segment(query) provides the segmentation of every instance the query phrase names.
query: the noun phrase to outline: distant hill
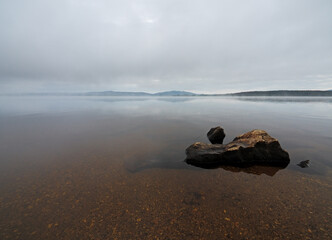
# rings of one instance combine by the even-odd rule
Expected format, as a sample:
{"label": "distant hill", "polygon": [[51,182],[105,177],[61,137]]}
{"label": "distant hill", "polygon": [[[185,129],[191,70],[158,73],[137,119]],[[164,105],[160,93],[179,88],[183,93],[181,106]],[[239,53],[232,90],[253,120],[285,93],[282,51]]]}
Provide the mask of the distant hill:
{"label": "distant hill", "polygon": [[121,92],[113,91],[95,92],[89,92],[84,94],[84,95],[89,96],[196,96],[197,94],[191,92],[181,91],[177,91],[173,90],[175,91],[171,91],[159,92],[154,94],[143,92]]}
{"label": "distant hill", "polygon": [[190,92],[182,91],[178,91],[172,90],[174,91],[169,91],[161,92],[153,94],[153,95],[158,96],[197,96],[197,94]]}
{"label": "distant hill", "polygon": [[313,97],[317,96],[326,97],[332,97],[332,90],[328,90],[324,91],[320,90],[285,90],[263,91],[253,91],[241,92],[225,94],[197,94],[192,92],[182,91],[178,91],[174,90],[172,91],[168,91],[155,93],[139,92],[127,92],[109,91],[97,92],[75,93],[32,93],[4,94],[0,94],[0,95],[13,96],[114,96],[141,97],[139,96],[146,97],[179,96],[188,96],[186,97],[193,96],[209,97],[218,96],[245,96],[249,97],[252,96],[257,97],[261,96],[265,97],[282,96],[290,96],[288,97],[294,96]]}
{"label": "distant hill", "polygon": [[253,91],[243,92],[228,94],[226,95],[235,96],[332,96],[332,91],[330,90],[326,91],[316,90],[276,90],[274,91]]}
{"label": "distant hill", "polygon": [[126,92],[108,91],[105,91],[101,92],[90,92],[83,94],[86,96],[151,96],[154,95],[149,93],[143,92]]}

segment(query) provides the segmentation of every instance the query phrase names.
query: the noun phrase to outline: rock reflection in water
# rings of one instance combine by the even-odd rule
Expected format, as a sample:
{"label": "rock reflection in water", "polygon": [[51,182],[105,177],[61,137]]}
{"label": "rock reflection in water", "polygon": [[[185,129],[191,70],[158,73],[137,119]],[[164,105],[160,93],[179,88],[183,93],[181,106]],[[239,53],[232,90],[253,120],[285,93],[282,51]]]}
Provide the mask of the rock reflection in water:
{"label": "rock reflection in water", "polygon": [[222,168],[225,170],[233,172],[244,172],[246,173],[258,175],[265,174],[272,177],[273,176],[280,170],[284,169],[284,168],[269,166],[252,166],[244,168],[232,166],[220,166],[220,168]]}
{"label": "rock reflection in water", "polygon": [[284,166],[267,166],[261,165],[241,166],[221,165],[212,165],[208,166],[202,165],[204,166],[199,165],[195,165],[196,167],[206,169],[216,169],[221,168],[227,171],[236,172],[243,172],[245,173],[258,175],[265,174],[272,177],[273,176],[280,170],[285,169],[288,165],[288,164]]}
{"label": "rock reflection in water", "polygon": [[125,166],[126,170],[132,173],[137,173],[145,170],[152,169],[182,169],[199,170],[199,168],[204,169],[216,169],[221,168],[227,171],[235,172],[236,173],[241,172],[258,175],[265,174],[272,177],[280,170],[284,169],[288,166],[279,167],[275,166],[262,166],[256,165],[244,167],[223,165],[219,166],[212,166],[208,167],[204,166],[200,166],[190,167],[193,165],[187,164],[183,161],[170,161],[154,159],[154,160],[141,159],[134,161],[126,161]]}

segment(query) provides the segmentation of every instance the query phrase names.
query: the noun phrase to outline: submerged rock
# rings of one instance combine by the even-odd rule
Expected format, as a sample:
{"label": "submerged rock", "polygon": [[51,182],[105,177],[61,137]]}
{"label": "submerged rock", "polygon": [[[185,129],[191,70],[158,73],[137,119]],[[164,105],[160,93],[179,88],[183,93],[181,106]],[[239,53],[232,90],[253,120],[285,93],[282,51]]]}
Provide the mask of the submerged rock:
{"label": "submerged rock", "polygon": [[224,129],[219,126],[218,127],[212,128],[210,130],[207,134],[208,139],[209,139],[212,144],[222,144],[225,137]]}
{"label": "submerged rock", "polygon": [[187,154],[186,162],[193,165],[205,167],[208,166],[228,165],[239,166],[262,165],[280,166],[284,167],[288,165],[290,161],[288,153],[282,149],[277,139],[271,137],[268,133],[263,130],[254,130],[237,137],[231,142],[226,145],[220,144],[207,144],[199,142],[193,144],[186,149],[186,156]]}
{"label": "submerged rock", "polygon": [[311,161],[308,160],[304,160],[306,161],[302,161],[296,165],[300,166],[302,168],[308,168],[309,166],[309,162]]}

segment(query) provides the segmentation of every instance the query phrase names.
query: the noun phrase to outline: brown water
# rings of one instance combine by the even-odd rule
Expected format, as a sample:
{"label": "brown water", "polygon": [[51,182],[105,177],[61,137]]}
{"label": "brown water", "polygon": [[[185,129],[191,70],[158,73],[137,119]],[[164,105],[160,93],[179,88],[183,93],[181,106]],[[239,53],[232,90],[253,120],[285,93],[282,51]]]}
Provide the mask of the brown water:
{"label": "brown water", "polygon": [[[0,105],[0,239],[229,239],[331,239],[332,203],[332,180],[331,176],[332,158],[332,98],[266,98],[93,98],[34,98],[9,98],[1,97]],[[237,135],[256,128],[264,129],[274,137],[278,138],[282,146],[290,153],[291,162],[286,169],[263,167],[253,167],[246,169],[227,167],[209,170],[192,167],[183,162],[185,148],[195,141],[207,141],[205,134],[211,127],[222,125],[226,132],[226,143]],[[310,167],[303,169],[295,164],[306,159],[310,159]]]}

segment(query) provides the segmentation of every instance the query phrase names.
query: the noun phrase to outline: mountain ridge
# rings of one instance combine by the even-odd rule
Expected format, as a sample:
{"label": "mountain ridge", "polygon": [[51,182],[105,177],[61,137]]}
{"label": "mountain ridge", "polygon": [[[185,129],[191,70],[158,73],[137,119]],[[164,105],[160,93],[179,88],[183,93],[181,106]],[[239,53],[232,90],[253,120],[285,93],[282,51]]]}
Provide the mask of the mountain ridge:
{"label": "mountain ridge", "polygon": [[236,96],[332,96],[332,91],[330,90],[272,90],[270,91],[250,91],[234,93],[227,94],[225,95]]}
{"label": "mountain ridge", "polygon": [[248,91],[231,93],[221,94],[199,94],[191,92],[185,91],[172,90],[168,91],[154,93],[142,92],[131,92],[127,91],[123,92],[119,91],[106,91],[96,92],[74,93],[29,93],[7,94],[0,94],[0,95],[11,96],[109,96],[146,97],[152,97],[175,96],[173,97],[180,96],[186,97],[195,96],[231,96],[239,97],[243,96],[250,97],[250,96],[257,97],[274,97],[293,96],[306,97],[323,96],[332,97],[332,90],[281,90],[259,91]]}
{"label": "mountain ridge", "polygon": [[184,91],[170,90],[172,91],[167,91],[154,93],[140,92],[125,92],[111,91],[95,92],[91,92],[85,93],[85,95],[90,96],[197,96],[198,94],[190,92]]}

